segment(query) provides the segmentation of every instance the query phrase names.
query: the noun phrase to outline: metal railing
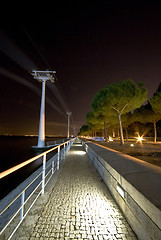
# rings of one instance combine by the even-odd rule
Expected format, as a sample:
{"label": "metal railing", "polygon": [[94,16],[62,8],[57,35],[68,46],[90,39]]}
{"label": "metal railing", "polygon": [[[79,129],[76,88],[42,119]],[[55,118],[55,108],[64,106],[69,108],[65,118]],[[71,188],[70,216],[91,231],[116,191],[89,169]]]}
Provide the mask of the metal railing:
{"label": "metal railing", "polygon": [[58,145],[67,141],[67,139],[58,139],[60,140],[49,141],[47,142],[47,146],[54,146]]}
{"label": "metal railing", "polygon": [[[0,174],[0,179],[5,177],[28,164],[42,158],[42,166],[35,172],[31,178],[29,176],[29,182],[24,187],[6,206],[0,207],[0,240],[2,238],[10,240],[32,207],[35,203],[39,196],[45,192],[45,187],[55,172],[59,169],[60,161],[65,159],[65,153],[69,150],[76,138],[74,138],[48,150],[20,164],[1,173]],[[48,161],[47,158],[48,154],[50,155]],[[51,158],[51,154],[55,154],[52,156]],[[12,226],[10,228],[11,222]]]}

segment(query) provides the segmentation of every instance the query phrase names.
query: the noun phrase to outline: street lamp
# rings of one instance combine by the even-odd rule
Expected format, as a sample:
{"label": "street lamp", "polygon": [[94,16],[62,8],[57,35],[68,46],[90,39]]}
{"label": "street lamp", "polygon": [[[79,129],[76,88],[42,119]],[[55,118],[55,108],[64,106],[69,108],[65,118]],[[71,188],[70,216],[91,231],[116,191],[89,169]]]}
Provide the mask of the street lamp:
{"label": "street lamp", "polygon": [[39,130],[38,143],[37,148],[44,148],[45,146],[45,93],[46,81],[49,80],[52,82],[55,82],[55,79],[54,74],[57,72],[53,71],[47,71],[49,70],[44,71],[41,71],[33,70],[32,73],[33,77],[40,82],[42,82],[42,91],[41,102],[40,115]]}
{"label": "street lamp", "polygon": [[67,133],[67,137],[69,140],[70,132],[70,115],[73,113],[71,112],[67,112],[66,115],[67,113],[68,120]]}
{"label": "street lamp", "polygon": [[142,136],[138,136],[140,137],[137,137],[137,142],[143,143],[141,142],[144,140]]}

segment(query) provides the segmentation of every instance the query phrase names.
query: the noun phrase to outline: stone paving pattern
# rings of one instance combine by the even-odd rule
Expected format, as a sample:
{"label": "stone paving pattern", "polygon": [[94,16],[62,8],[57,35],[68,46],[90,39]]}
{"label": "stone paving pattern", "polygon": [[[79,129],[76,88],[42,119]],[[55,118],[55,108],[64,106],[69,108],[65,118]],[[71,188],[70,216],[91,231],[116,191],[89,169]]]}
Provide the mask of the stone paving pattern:
{"label": "stone paving pattern", "polygon": [[31,232],[30,240],[34,240],[38,239],[42,240],[47,239],[68,240],[72,239],[79,240],[126,240],[132,240],[137,239],[134,233],[123,216],[109,192],[91,163],[88,156],[81,145],[77,140],[73,145],[67,156],[66,161],[54,187],[47,203],[44,207],[36,223]]}

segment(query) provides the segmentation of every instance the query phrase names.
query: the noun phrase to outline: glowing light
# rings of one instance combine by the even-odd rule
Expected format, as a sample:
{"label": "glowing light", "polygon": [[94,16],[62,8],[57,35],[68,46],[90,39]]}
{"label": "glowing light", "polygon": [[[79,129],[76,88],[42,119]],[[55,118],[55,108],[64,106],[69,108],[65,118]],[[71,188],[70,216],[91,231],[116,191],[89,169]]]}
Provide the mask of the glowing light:
{"label": "glowing light", "polygon": [[80,155],[85,155],[87,153],[84,151],[72,151],[73,154]]}
{"label": "glowing light", "polygon": [[117,185],[117,190],[121,197],[124,198],[125,198],[125,192],[123,188],[119,185]]}
{"label": "glowing light", "polygon": [[111,142],[113,141],[112,137],[109,136],[109,137],[108,141]]}
{"label": "glowing light", "polygon": [[139,132],[136,132],[137,136],[138,137],[135,137],[137,141],[135,142],[139,143],[137,142],[143,143],[141,142],[145,139],[143,139],[144,133],[140,136]]}
{"label": "glowing light", "polygon": [[142,135],[141,137],[140,135],[137,139],[137,143],[138,142],[142,143],[143,139]]}
{"label": "glowing light", "polygon": [[130,144],[130,147],[134,147],[134,144]]}

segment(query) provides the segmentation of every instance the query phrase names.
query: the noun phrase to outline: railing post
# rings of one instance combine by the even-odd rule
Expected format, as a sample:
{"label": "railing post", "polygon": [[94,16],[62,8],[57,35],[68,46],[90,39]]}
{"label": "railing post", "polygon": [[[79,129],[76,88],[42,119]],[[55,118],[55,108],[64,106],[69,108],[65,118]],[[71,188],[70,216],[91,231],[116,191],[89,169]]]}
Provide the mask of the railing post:
{"label": "railing post", "polygon": [[63,155],[63,159],[65,159],[65,142],[64,144]]}
{"label": "railing post", "polygon": [[24,213],[23,215],[24,211],[24,205],[25,195],[25,191],[23,191],[21,195],[21,204],[20,217],[20,221],[22,221],[23,217]]}
{"label": "railing post", "polygon": [[54,173],[54,159],[52,162],[52,176]]}
{"label": "railing post", "polygon": [[60,160],[61,162],[63,158],[63,154],[61,149],[60,151]]}
{"label": "railing post", "polygon": [[44,154],[43,157],[43,165],[42,178],[42,194],[44,194],[45,182],[45,175],[46,161],[46,154]]}
{"label": "railing post", "polygon": [[58,151],[57,164],[57,170],[59,170],[59,166],[60,156],[60,146],[58,146]]}

